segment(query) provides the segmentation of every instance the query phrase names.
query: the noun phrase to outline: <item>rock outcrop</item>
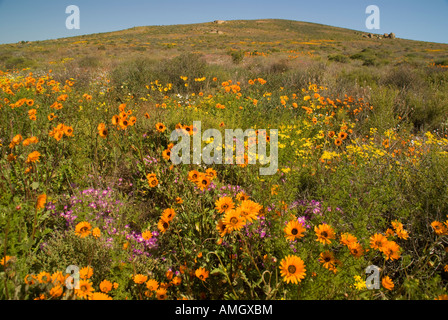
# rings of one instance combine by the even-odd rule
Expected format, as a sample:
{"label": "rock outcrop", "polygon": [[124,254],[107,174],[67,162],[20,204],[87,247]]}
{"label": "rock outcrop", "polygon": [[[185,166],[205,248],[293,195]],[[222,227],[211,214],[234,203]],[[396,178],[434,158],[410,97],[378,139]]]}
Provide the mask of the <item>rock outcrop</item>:
{"label": "rock outcrop", "polygon": [[381,39],[395,39],[396,37],[397,36],[393,33],[387,34],[389,33],[384,33],[383,36],[375,34],[369,33],[367,34],[365,34],[361,35],[365,38],[367,38],[374,39],[372,38]]}

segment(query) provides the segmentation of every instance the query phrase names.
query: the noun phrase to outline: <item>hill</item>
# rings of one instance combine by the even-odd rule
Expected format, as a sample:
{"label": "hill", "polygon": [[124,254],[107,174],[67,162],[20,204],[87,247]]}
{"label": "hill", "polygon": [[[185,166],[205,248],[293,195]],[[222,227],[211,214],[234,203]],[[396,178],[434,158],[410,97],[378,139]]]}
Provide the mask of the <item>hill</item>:
{"label": "hill", "polygon": [[248,55],[269,57],[273,59],[292,59],[302,56],[320,57],[325,60],[329,57],[338,60],[343,60],[368,48],[373,60],[368,62],[374,64],[407,62],[416,63],[446,62],[448,45],[400,39],[371,39],[363,37],[363,32],[318,24],[287,20],[239,20],[229,21],[219,24],[215,22],[183,25],[137,27],[120,31],[42,41],[0,45],[0,64],[7,68],[38,67],[42,68],[55,67],[70,61],[84,67],[94,64],[106,66],[112,61],[141,56],[157,59],[173,57],[183,52],[194,52],[204,54],[209,62],[214,63],[228,62],[231,52],[242,51]]}

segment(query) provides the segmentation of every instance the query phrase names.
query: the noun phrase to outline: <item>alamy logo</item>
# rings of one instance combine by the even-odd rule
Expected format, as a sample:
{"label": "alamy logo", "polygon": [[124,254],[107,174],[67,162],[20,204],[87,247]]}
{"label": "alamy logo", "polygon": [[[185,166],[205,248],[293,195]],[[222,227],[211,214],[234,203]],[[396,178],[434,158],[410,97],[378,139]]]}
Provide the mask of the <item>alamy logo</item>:
{"label": "alamy logo", "polygon": [[370,14],[367,18],[365,22],[366,28],[370,30],[373,29],[380,29],[380,10],[378,6],[374,5],[369,5],[366,9],[366,14]]}
{"label": "alamy logo", "polygon": [[[257,160],[262,166],[269,164],[269,167],[260,167],[259,170],[260,175],[272,175],[276,173],[278,168],[278,129],[269,129],[269,136],[265,129],[248,129],[244,131],[241,129],[225,129],[224,148],[225,146],[224,161],[225,164],[232,164],[235,157],[236,164],[256,164]],[[223,164],[223,141],[221,132],[216,129],[207,129],[202,134],[201,127],[201,121],[194,121],[192,126],[196,129],[193,135],[193,159],[190,158],[191,142],[190,135],[182,129],[177,129],[172,132],[170,136],[170,141],[182,140],[171,149],[170,161],[176,165],[181,163],[186,164],[194,163],[199,164],[202,162],[208,165],[215,164]],[[202,147],[202,141],[211,141],[203,149]],[[267,156],[267,144],[269,147],[269,156]],[[245,147],[245,138],[247,138],[247,148]],[[248,152],[245,156],[245,148]],[[178,156],[181,151],[182,156]],[[234,157],[234,149],[236,153]]]}
{"label": "alamy logo", "polygon": [[71,265],[66,268],[66,273],[71,275],[67,277],[65,283],[67,288],[70,289],[79,289],[79,277],[80,279],[79,271],[79,267],[75,265]]}
{"label": "alamy logo", "polygon": [[66,28],[69,29],[80,29],[80,11],[78,6],[74,5],[71,5],[66,7],[66,14],[70,14],[71,15],[66,18]]}
{"label": "alamy logo", "polygon": [[377,266],[373,265],[369,265],[365,270],[366,274],[370,275],[366,278],[366,285],[367,289],[371,290],[374,289],[380,289],[380,270]]}

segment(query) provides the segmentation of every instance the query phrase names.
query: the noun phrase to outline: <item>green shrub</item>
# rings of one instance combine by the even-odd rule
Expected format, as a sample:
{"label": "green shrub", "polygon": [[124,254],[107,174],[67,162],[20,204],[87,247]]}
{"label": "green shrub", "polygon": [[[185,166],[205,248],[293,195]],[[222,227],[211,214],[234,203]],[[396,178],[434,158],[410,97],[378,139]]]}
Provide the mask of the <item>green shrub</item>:
{"label": "green shrub", "polygon": [[34,60],[23,57],[10,57],[4,61],[4,65],[6,69],[21,69],[35,67],[36,63]]}
{"label": "green shrub", "polygon": [[236,51],[232,51],[230,54],[232,61],[234,64],[238,64],[242,62],[244,58],[244,51],[240,50]]}
{"label": "green shrub", "polygon": [[159,76],[159,79],[167,83],[172,83],[175,91],[182,92],[193,90],[198,90],[201,86],[203,82],[196,82],[192,81],[188,83],[192,86],[188,89],[185,85],[185,81],[181,79],[181,76],[187,76],[192,79],[205,77],[208,72],[208,66],[202,55],[195,53],[182,53],[182,54],[171,59],[161,62],[157,70]]}
{"label": "green shrub", "polygon": [[100,57],[89,55],[87,56],[85,56],[79,59],[78,62],[79,67],[84,68],[89,68],[87,69],[93,68],[97,68],[101,65],[101,61]]}
{"label": "green shrub", "polygon": [[120,63],[111,73],[111,80],[115,87],[118,95],[126,94],[130,93],[137,97],[143,96],[147,94],[147,90],[144,84],[148,85],[152,81],[157,80],[156,65],[154,61],[147,58],[137,58]]}
{"label": "green shrub", "polygon": [[329,55],[328,58],[329,61],[333,61],[341,63],[347,63],[351,60],[346,56],[341,54],[332,54],[334,55]]}

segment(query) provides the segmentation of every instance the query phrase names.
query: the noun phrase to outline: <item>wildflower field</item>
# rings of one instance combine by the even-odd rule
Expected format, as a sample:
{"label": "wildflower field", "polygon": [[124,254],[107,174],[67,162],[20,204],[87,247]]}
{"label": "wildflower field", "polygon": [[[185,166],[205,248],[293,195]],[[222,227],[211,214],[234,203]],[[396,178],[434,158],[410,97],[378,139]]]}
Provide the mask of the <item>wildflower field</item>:
{"label": "wildflower field", "polygon": [[[224,34],[219,41],[215,33],[184,39],[171,27],[160,27],[159,39],[144,40],[142,30],[131,30],[128,38],[122,33],[59,40],[72,42],[59,59],[55,41],[0,47],[0,62],[0,299],[168,300],[189,299],[281,300],[312,299],[322,300],[447,299],[448,250],[448,76],[443,57],[447,57],[447,45],[427,50],[431,45],[397,39],[383,47],[372,40],[335,28],[333,37],[322,27],[302,40],[259,33],[254,41],[246,32],[255,22],[221,25]],[[171,151],[178,142],[169,140],[175,130],[192,140],[210,127],[224,133],[226,129],[255,129],[256,141],[262,139],[278,145],[278,170],[272,175],[259,175],[261,163],[249,163],[247,151],[239,163],[234,152],[233,164],[211,163],[172,164]],[[1,58],[1,52],[18,52],[37,59],[28,65]],[[261,22],[258,31],[283,26],[284,21]],[[201,149],[217,145],[213,137],[201,137]],[[89,52],[88,56],[68,50],[75,47]],[[107,55],[109,47],[124,51]],[[141,42],[136,44],[124,41],[133,37]],[[194,35],[195,29],[179,28]],[[193,124],[200,121],[201,131]],[[147,60],[155,54],[159,60]],[[148,28],[148,38],[155,32]],[[223,44],[219,52],[215,43]],[[274,138],[270,130],[278,129]]]}

